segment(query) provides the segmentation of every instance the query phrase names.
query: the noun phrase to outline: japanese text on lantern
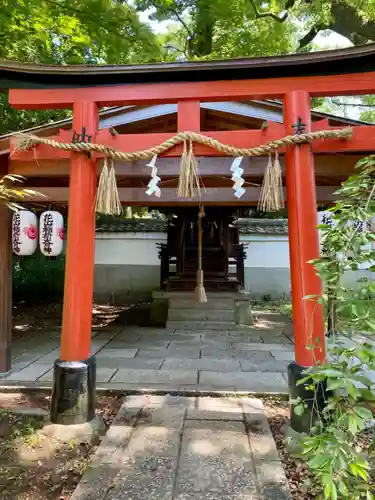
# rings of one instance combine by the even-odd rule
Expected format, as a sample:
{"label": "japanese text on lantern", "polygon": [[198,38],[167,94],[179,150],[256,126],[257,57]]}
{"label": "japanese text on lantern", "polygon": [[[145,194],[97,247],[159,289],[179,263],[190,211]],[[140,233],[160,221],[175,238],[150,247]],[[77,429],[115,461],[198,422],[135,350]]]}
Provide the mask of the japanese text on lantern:
{"label": "japanese text on lantern", "polygon": [[13,251],[18,254],[20,251],[20,241],[21,231],[20,224],[21,220],[20,215],[17,211],[13,216],[13,220],[12,225],[13,225],[12,232],[12,239]]}
{"label": "japanese text on lantern", "polygon": [[42,228],[42,239],[43,249],[45,253],[51,253],[52,249],[52,242],[53,222],[53,218],[51,214],[47,213],[43,215],[44,218]]}

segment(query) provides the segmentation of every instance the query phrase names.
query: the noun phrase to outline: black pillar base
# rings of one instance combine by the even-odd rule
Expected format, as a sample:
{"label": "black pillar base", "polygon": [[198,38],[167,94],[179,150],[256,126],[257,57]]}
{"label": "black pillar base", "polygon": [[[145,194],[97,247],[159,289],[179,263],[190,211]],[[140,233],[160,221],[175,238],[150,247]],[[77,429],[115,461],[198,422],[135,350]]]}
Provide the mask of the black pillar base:
{"label": "black pillar base", "polygon": [[57,360],[54,365],[54,377],[50,417],[52,423],[68,425],[79,424],[85,423],[92,420],[95,416],[96,367],[96,362],[94,356],[85,361],[72,362]]}
{"label": "black pillar base", "polygon": [[313,385],[311,380],[301,385],[297,385],[297,382],[306,376],[305,370],[308,369],[293,362],[288,367],[288,378],[289,392],[291,400],[301,399],[304,404],[303,412],[298,411],[298,415],[295,411],[295,405],[291,404],[290,407],[290,422],[293,430],[300,433],[309,433],[316,419],[320,418],[326,402],[326,383],[320,383],[315,386],[315,391],[314,391],[306,387]]}

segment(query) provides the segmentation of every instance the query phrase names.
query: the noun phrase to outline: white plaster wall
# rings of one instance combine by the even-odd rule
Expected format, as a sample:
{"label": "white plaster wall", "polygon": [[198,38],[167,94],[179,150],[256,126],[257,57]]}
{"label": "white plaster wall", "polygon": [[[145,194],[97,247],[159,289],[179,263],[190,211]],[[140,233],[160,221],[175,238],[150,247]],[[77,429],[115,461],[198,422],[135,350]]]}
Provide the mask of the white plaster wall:
{"label": "white plaster wall", "polygon": [[158,255],[158,250],[155,244],[168,241],[165,233],[143,233],[139,232],[129,233],[97,233],[95,247],[95,265],[151,265],[159,266],[160,262]]}
{"label": "white plaster wall", "polygon": [[246,250],[247,256],[245,263],[245,267],[250,267],[285,268],[289,268],[289,250],[288,237],[285,235],[266,235],[246,234],[240,236],[240,242],[248,245]]}
{"label": "white plaster wall", "polygon": [[[149,233],[145,232],[123,233],[97,233],[95,251],[95,268],[96,272],[95,293],[99,296],[131,296],[138,293],[146,295],[159,288],[160,264],[156,243],[167,242],[167,237],[165,233]],[[289,296],[291,287],[290,282],[289,246],[287,235],[274,235],[246,234],[240,236],[240,242],[247,245],[247,256],[245,262],[245,289],[255,297],[261,298],[267,296],[277,298]],[[366,271],[356,271],[347,276],[348,282],[355,283]],[[367,272],[369,279],[373,279],[374,273]]]}
{"label": "white plaster wall", "polygon": [[269,297],[275,299],[289,297],[290,293],[289,248],[287,235],[274,235],[246,234],[240,236],[240,243],[247,244],[245,266],[245,289],[252,294],[254,298],[262,299]]}
{"label": "white plaster wall", "polygon": [[[167,237],[165,233],[149,233],[145,232],[121,233],[96,233],[95,258],[95,296],[105,298],[114,296],[121,299],[139,294],[146,295],[159,288],[160,264],[156,243],[167,242]],[[288,240],[286,235],[262,235],[250,234],[241,236],[240,241],[248,244],[245,265],[245,288],[255,296],[262,297],[269,294],[275,299],[289,294],[290,288]]]}
{"label": "white plaster wall", "polygon": [[[139,232],[129,233],[108,233],[96,233],[95,258],[95,264],[100,265],[154,265],[159,266],[160,262],[157,248],[155,244],[168,241],[165,233],[143,233]],[[245,267],[264,268],[289,268],[289,249],[287,236],[248,234],[250,235],[241,235],[240,242],[247,244],[247,257],[245,261]]]}

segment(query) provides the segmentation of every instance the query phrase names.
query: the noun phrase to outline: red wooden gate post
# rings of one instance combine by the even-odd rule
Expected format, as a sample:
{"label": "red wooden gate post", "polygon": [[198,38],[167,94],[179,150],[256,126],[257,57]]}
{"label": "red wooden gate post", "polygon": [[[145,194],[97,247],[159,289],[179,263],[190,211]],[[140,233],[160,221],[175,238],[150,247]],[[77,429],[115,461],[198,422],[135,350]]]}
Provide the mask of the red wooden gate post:
{"label": "red wooden gate post", "polygon": [[[91,340],[94,262],[95,229],[96,160],[84,153],[72,153],[70,163],[69,207],[63,316],[60,359],[55,362],[54,373],[54,386],[51,413],[51,420],[56,423],[75,424],[92,420],[95,415],[95,358],[90,357]],[[89,135],[93,140],[98,129],[98,107],[93,101],[76,101],[73,107],[73,131],[77,136],[79,141],[85,141]]]}
{"label": "red wooden gate post", "polygon": [[[312,395],[302,386],[296,386],[297,381],[303,377],[303,372],[305,368],[324,362],[325,353],[324,311],[322,305],[313,300],[304,300],[305,296],[322,294],[322,283],[310,261],[319,257],[319,243],[317,227],[317,207],[314,165],[314,158],[310,144],[303,144],[288,148],[286,154],[286,167],[289,233],[290,266],[292,289],[292,309],[294,329],[295,351],[295,362],[289,366],[289,386],[292,397],[300,396],[308,402],[307,409],[303,416],[299,418],[295,415],[292,408],[292,425],[295,430],[305,430],[309,426],[312,408],[311,402]],[[288,134],[311,130],[311,120],[310,97],[307,91],[296,91],[288,93],[284,98],[284,123]]]}

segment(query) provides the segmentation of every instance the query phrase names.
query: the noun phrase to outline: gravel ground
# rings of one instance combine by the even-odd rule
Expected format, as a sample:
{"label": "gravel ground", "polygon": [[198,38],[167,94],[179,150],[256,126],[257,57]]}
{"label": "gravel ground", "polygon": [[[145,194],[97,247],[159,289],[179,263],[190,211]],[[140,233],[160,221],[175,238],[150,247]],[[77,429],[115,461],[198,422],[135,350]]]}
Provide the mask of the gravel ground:
{"label": "gravel ground", "polygon": [[[0,500],[68,500],[74,491],[99,443],[92,444],[74,441],[62,443],[55,439],[44,435],[41,431],[44,425],[44,417],[21,416],[13,412],[11,408],[38,408],[48,409],[50,401],[50,396],[39,392],[33,393],[0,393]],[[123,396],[109,395],[98,395],[97,400],[97,412],[103,419],[108,429],[117,414],[123,400]]]}

